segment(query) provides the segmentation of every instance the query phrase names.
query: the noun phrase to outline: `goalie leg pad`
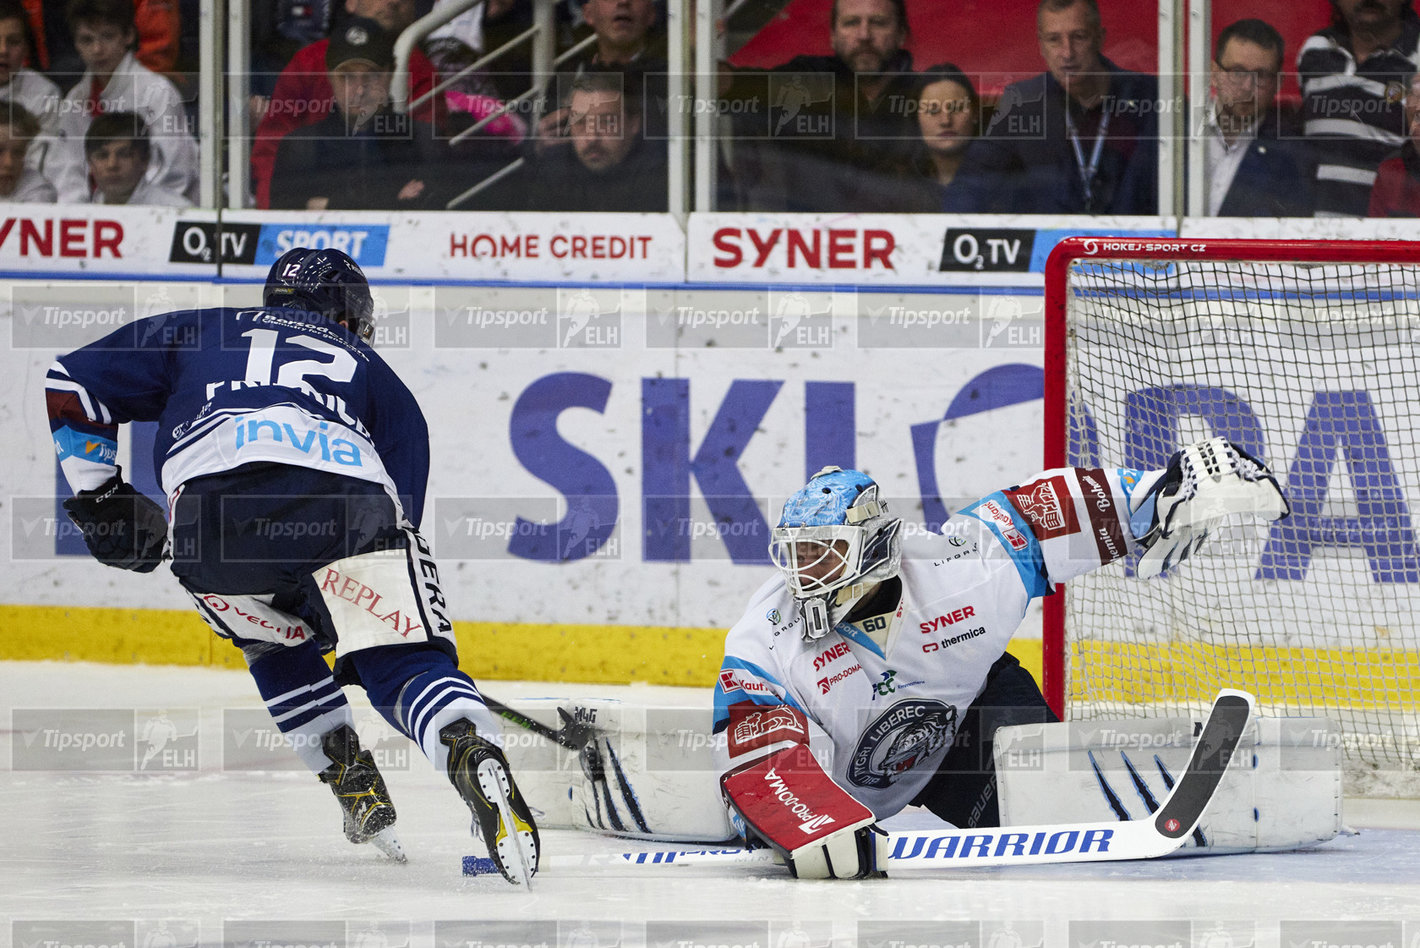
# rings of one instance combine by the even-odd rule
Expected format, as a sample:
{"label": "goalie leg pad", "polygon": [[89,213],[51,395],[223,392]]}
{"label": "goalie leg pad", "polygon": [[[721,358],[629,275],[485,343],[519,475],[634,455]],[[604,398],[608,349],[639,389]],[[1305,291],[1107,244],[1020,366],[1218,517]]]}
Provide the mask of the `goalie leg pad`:
{"label": "goalie leg pad", "polygon": [[[1004,727],[996,734],[995,763],[999,781],[1002,822],[1006,826],[1136,819],[1155,811],[1187,764],[1199,722],[1186,716],[1147,719],[1097,720]],[[1339,730],[1326,719],[1261,717],[1245,732],[1231,764],[1195,832],[1176,855],[1262,851],[1303,847],[1333,838],[1341,831],[1342,780]]]}

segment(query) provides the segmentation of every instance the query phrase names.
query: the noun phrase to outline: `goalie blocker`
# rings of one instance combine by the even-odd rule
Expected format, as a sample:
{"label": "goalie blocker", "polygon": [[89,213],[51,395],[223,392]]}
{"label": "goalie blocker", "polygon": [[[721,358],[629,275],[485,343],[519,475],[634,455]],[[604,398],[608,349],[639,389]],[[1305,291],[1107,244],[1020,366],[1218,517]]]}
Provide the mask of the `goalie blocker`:
{"label": "goalie blocker", "polygon": [[795,878],[863,878],[883,875],[888,853],[888,835],[876,825],[873,812],[840,787],[824,771],[807,745],[799,743],[721,776],[721,788],[727,802],[746,825],[748,839],[756,838],[777,851]]}

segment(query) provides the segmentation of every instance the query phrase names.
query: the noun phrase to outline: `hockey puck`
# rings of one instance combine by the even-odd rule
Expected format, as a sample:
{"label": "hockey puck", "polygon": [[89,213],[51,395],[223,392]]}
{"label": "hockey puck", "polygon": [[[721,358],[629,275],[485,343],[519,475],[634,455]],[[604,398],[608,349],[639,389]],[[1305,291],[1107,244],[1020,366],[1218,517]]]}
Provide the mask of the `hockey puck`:
{"label": "hockey puck", "polygon": [[470,855],[462,857],[462,874],[468,876],[491,873],[498,873],[499,871],[495,863],[491,858]]}

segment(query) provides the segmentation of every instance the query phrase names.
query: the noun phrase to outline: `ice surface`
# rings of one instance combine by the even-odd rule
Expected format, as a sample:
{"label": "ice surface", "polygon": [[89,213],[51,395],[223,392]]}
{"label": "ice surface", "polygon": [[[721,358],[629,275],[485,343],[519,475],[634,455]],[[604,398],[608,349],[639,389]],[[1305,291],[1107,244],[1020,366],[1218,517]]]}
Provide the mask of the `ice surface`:
{"label": "ice surface", "polygon": [[[548,870],[523,892],[492,876],[463,878],[460,857],[483,851],[468,835],[468,813],[447,783],[407,744],[385,746],[387,774],[409,863],[398,866],[344,840],[330,793],[280,749],[236,748],[221,722],[265,715],[246,673],[186,668],[143,668],[53,663],[0,663],[0,726],[6,727],[0,800],[8,844],[0,848],[0,942],[28,948],[122,943],[127,948],[204,945],[482,948],[495,945],[760,945],[973,946],[1146,944],[1300,946],[1390,942],[1398,948],[1420,945],[1420,803],[1347,809],[1347,821],[1363,830],[1309,852],[1107,864],[920,872],[869,882],[795,882],[778,868],[627,867],[609,870]],[[106,773],[39,768],[48,736],[36,722],[96,719],[64,709],[105,709],[138,746],[94,750]],[[486,689],[506,700],[546,694],[629,696],[676,704],[677,690],[490,682]],[[547,854],[618,852],[659,847],[569,830],[551,830],[542,835]],[[153,742],[141,742],[143,728],[159,717],[173,722],[165,752],[136,770]]]}

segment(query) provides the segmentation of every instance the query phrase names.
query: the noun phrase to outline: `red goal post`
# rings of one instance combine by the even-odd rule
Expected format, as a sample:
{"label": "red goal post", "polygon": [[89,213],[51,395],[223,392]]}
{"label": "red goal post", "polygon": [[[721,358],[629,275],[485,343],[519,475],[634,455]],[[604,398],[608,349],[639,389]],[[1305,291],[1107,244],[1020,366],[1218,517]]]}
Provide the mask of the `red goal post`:
{"label": "red goal post", "polygon": [[1225,685],[1262,690],[1261,708],[1285,714],[1323,713],[1341,720],[1348,756],[1400,770],[1420,770],[1420,552],[1415,545],[1420,497],[1420,242],[1071,237],[1054,248],[1045,267],[1044,458],[1046,468],[1084,463],[1139,468],[1156,466],[1182,443],[1217,434],[1262,451],[1299,513],[1284,527],[1231,528],[1153,590],[1133,578],[1130,562],[1078,578],[1043,602],[1043,691],[1061,717],[1169,713],[1188,703],[1203,678],[1232,675]]}

